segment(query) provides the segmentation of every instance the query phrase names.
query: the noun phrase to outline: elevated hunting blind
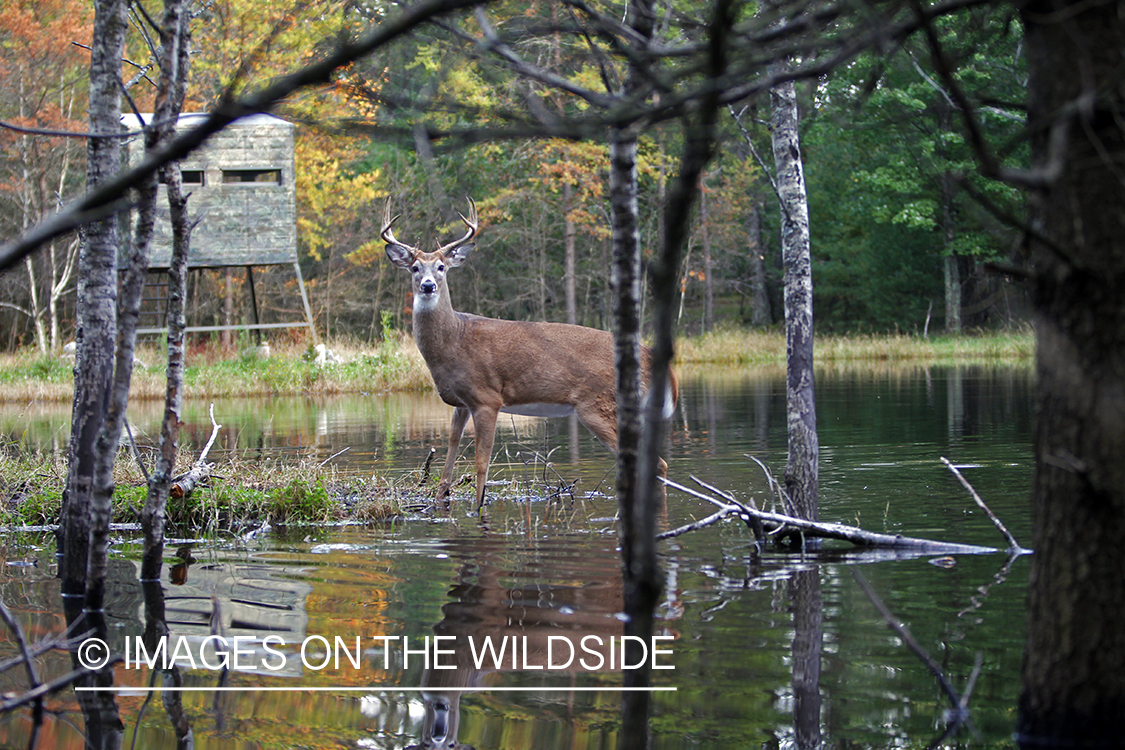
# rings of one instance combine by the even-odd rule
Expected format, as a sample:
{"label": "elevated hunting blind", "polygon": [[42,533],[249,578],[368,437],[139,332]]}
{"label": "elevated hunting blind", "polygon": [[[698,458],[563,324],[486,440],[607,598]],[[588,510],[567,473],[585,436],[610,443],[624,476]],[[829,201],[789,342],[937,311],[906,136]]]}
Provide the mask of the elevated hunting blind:
{"label": "elevated hunting blind", "polygon": [[[253,322],[234,325],[188,326],[187,332],[253,330],[260,339],[260,330],[272,328],[307,327],[315,340],[315,328],[297,256],[294,125],[277,117],[261,114],[241,118],[207,139],[201,147],[180,162],[184,191],[189,194],[188,213],[197,223],[191,233],[188,269],[212,269],[245,268]],[[260,323],[253,274],[254,266],[292,265],[306,316],[301,321]],[[150,272],[166,275],[171,260],[172,239],[166,188],[160,186],[150,260]],[[150,282],[146,287],[145,317],[156,316],[157,326],[139,328],[137,333],[160,333],[165,331],[163,293],[168,283]],[[126,144],[128,162],[137,164],[143,156],[143,139],[138,135]],[[185,132],[204,120],[205,114],[184,114],[177,120],[177,131]],[[122,123],[129,131],[141,131],[142,120],[150,122],[152,114],[122,116]]]}

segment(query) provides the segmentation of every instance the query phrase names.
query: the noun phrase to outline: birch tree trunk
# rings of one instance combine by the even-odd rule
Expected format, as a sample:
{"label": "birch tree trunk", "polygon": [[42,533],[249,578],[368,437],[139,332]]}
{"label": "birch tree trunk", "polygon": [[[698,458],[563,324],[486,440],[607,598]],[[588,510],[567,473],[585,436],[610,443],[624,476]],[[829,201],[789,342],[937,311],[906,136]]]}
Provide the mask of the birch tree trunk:
{"label": "birch tree trunk", "polygon": [[[104,425],[113,372],[114,334],[116,324],[118,225],[116,217],[88,224],[79,256],[75,381],[67,475],[57,541],[60,558],[59,573],[63,597],[85,597],[96,465],[96,443]],[[99,0],[96,5],[90,69],[89,122],[92,133],[114,133],[120,130],[121,93],[118,74],[123,53],[127,3],[123,0]],[[87,185],[89,190],[115,174],[120,168],[120,139],[112,137],[89,138],[87,149]]]}
{"label": "birch tree trunk", "polygon": [[[172,482],[174,466],[177,454],[184,372],[185,306],[187,291],[187,261],[190,239],[190,225],[179,166],[174,162],[163,169],[169,203],[172,234],[172,252],[169,270],[167,322],[168,329],[167,350],[168,361],[164,415],[162,420],[159,457],[149,479],[148,490],[142,516],[144,543],[141,571],[141,581],[159,581],[162,565],[166,507]],[[153,148],[174,137],[173,125],[182,109],[189,69],[190,17],[179,0],[167,0],[161,35],[163,58],[161,64],[160,89],[154,115],[155,129]]]}
{"label": "birch tree trunk", "polygon": [[954,255],[948,255],[943,258],[943,277],[945,308],[945,329],[947,333],[960,333],[962,329],[961,314],[962,303],[960,271],[957,259]]}
{"label": "birch tree trunk", "polygon": [[781,236],[784,273],[784,296],[787,356],[786,395],[787,399],[788,454],[785,476],[786,487],[795,504],[795,514],[808,520],[818,520],[818,439],[816,421],[813,364],[813,326],[811,261],[808,208],[798,129],[799,117],[794,82],[787,81],[772,88],[772,142],[781,212]]}
{"label": "birch tree trunk", "polygon": [[627,579],[633,575],[634,548],[640,530],[636,529],[637,481],[637,458],[641,427],[641,374],[640,361],[641,257],[639,215],[637,196],[637,140],[635,131],[616,130],[611,134],[609,183],[613,228],[613,262],[611,272],[615,342],[618,436],[616,488],[620,512],[623,567]]}
{"label": "birch tree trunk", "polygon": [[[674,350],[673,332],[678,275],[701,177],[715,150],[719,105],[717,94],[704,97],[694,116],[685,118],[685,143],[679,170],[668,194],[663,219],[663,241],[658,255],[650,265],[650,286],[653,297],[653,338],[650,381],[641,419],[642,428],[636,457],[635,490],[631,508],[621,504],[623,526],[631,531],[631,538],[623,538],[625,609],[627,616],[626,633],[648,639],[653,633],[654,613],[664,586],[657,561],[655,534],[658,505],[664,497],[663,487],[657,481],[657,466],[666,435],[664,404]],[[623,701],[622,749],[648,747],[648,694],[628,693]],[[717,79],[726,68],[726,34],[732,24],[730,1],[719,0],[707,36],[709,54],[707,74]],[[634,1],[630,6],[634,27],[646,39],[652,39],[653,25],[652,4]],[[651,680],[646,661],[643,669],[626,671],[625,686],[646,687]],[[636,138],[631,139],[633,213],[635,218],[636,186]],[[630,663],[638,663],[637,654],[629,653]],[[643,75],[643,71],[633,70],[630,75]],[[639,266],[639,241],[635,257]]]}
{"label": "birch tree trunk", "polygon": [[[101,606],[104,587],[104,554],[100,565],[91,551],[96,539],[103,544],[108,537],[108,514],[95,514],[101,471],[99,451],[103,450],[108,403],[112,386],[117,289],[118,222],[116,216],[88,225],[80,252],[78,281],[75,386],[67,475],[58,534],[61,591],[67,624],[79,633],[88,632],[105,640],[109,631]],[[97,0],[90,67],[89,121],[91,132],[101,134],[119,132],[121,93],[119,75],[124,44],[127,3],[123,0]],[[113,693],[98,691],[77,694],[84,718],[86,745],[93,748],[120,748],[124,730]],[[87,190],[114,176],[120,166],[120,139],[113,137],[92,137],[87,144]],[[114,679],[111,669],[84,678],[83,686],[109,687]],[[94,582],[91,576],[101,574],[101,580]]]}
{"label": "birch tree trunk", "polygon": [[[41,356],[48,355],[48,344],[43,311],[39,301],[38,288],[39,284],[33,261],[33,256],[29,256],[24,259],[27,273],[30,298],[30,311],[35,333],[36,346]],[[24,231],[28,225],[25,223]]]}
{"label": "birch tree trunk", "polygon": [[[614,256],[611,277],[613,291],[617,394],[618,446],[616,488],[619,507],[624,611],[627,616],[625,634],[639,637],[647,642],[653,631],[653,617],[662,587],[655,546],[655,501],[651,483],[644,482],[644,471],[655,471],[655,465],[642,461],[642,434],[653,427],[644,424],[641,406],[640,326],[641,318],[641,257],[637,170],[637,138],[635,130],[613,130],[610,145],[610,195],[613,218]],[[624,693],[622,701],[622,729],[619,747],[623,750],[647,748],[649,744],[648,720],[649,702],[647,693]],[[646,666],[624,672],[624,687],[648,687],[650,676]],[[627,651],[627,657],[633,664],[641,661],[636,651]],[[634,2],[631,7],[636,11],[640,3]]]}
{"label": "birch tree trunk", "polygon": [[[609,178],[613,239],[613,262],[611,271],[617,386],[618,446],[616,488],[619,508],[624,610],[627,616],[624,633],[648,640],[652,633],[652,622],[662,583],[656,560],[653,498],[644,491],[640,456],[642,428],[641,395],[641,347],[640,336],[642,303],[640,223],[638,201],[637,130],[633,127],[612,129],[610,136],[610,173]],[[649,694],[628,692],[622,696],[622,729],[618,746],[622,750],[640,750],[649,746]],[[629,22],[645,42],[653,37],[654,19],[651,0],[631,0],[628,6]],[[646,667],[625,671],[623,680],[626,687],[648,687],[650,676]],[[621,92],[625,96],[635,89],[641,72],[631,65]],[[632,663],[639,663],[635,650],[627,654]]]}
{"label": "birch tree trunk", "polygon": [[1125,275],[1125,186],[1119,172],[1125,157],[1125,128],[1117,114],[1125,108],[1125,93],[1120,84],[1121,49],[1125,28],[1119,5],[1036,0],[1021,6],[1029,64],[1029,121],[1033,168],[1045,178],[1045,188],[1032,196],[1032,287],[1037,333],[1036,466],[1032,490],[1033,548],[1030,579],[1028,640],[1023,664],[1017,739],[1023,747],[1120,747],[1125,709],[1125,631],[1120,618],[1125,609],[1125,401],[1125,301],[1121,285]]}

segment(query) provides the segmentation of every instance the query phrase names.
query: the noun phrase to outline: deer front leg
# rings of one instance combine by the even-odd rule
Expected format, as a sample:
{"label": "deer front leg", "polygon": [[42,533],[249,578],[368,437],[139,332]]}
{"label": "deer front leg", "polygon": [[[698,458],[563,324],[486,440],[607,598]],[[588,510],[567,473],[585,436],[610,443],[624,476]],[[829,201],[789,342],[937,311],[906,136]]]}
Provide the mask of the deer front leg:
{"label": "deer front leg", "polygon": [[495,435],[498,412],[497,408],[480,406],[473,413],[474,430],[476,439],[475,458],[477,489],[477,511],[481,509],[484,499],[488,472]]}
{"label": "deer front leg", "polygon": [[459,446],[470,412],[468,408],[462,407],[456,407],[453,414],[450,431],[449,448],[436,495],[437,500],[450,496],[454,472]]}

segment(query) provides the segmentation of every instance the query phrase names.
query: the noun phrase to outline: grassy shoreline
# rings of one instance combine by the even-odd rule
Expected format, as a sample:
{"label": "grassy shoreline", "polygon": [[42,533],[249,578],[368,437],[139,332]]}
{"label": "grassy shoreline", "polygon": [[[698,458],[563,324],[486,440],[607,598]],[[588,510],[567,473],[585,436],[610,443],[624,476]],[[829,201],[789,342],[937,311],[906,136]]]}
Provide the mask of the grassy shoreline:
{"label": "grassy shoreline", "polygon": [[[215,467],[216,482],[190,499],[169,503],[168,516],[173,528],[219,532],[236,531],[244,518],[263,523],[325,523],[337,521],[381,522],[401,516],[403,507],[424,492],[415,476],[407,485],[395,486],[384,478],[339,477],[331,465],[233,460]],[[318,366],[310,349],[303,344],[275,345],[268,359],[204,349],[192,353],[185,380],[185,398],[196,399],[248,396],[301,396],[364,392],[425,391],[433,387],[424,363],[409,338],[372,348],[338,341],[331,346],[344,362]],[[818,368],[829,369],[941,366],[961,363],[1026,365],[1033,361],[1035,342],[1031,331],[973,336],[924,338],[904,335],[824,336],[816,340]],[[64,454],[28,452],[0,438],[0,525],[50,524],[57,521],[66,466]],[[780,332],[723,330],[678,342],[678,367],[685,371],[703,368],[751,368],[784,371],[785,341]],[[39,356],[36,352],[25,351],[0,356],[0,403],[67,402],[73,397],[73,361]],[[122,452],[115,464],[114,522],[137,522],[144,500],[145,482],[132,456]],[[152,345],[139,349],[131,399],[163,398],[164,370],[161,351]]]}
{"label": "grassy shoreline", "polygon": [[[186,398],[215,398],[248,396],[321,395],[363,392],[428,391],[433,386],[423,361],[409,337],[371,347],[341,340],[330,345],[343,362],[318,366],[310,348],[304,344],[275,344],[269,359],[247,354],[225,354],[212,347],[189,353],[184,388]],[[905,334],[819,336],[815,342],[817,367],[891,363],[945,365],[960,363],[1032,362],[1036,339],[1030,330],[923,338]],[[785,360],[785,341],[782,332],[726,329],[677,341],[677,363],[684,366],[782,367]],[[0,356],[0,402],[69,401],[73,398],[73,360],[60,357],[43,357],[31,349]],[[164,396],[164,351],[153,345],[139,346],[131,390],[131,399],[160,399]]]}
{"label": "grassy shoreline", "polygon": [[[166,510],[170,536],[212,536],[222,532],[240,533],[261,525],[322,525],[337,522],[379,523],[400,517],[404,508],[419,492],[418,477],[407,475],[396,485],[384,478],[341,476],[334,467],[308,459],[295,462],[265,461],[232,457],[214,464],[211,481],[185,498],[170,498]],[[27,451],[0,441],[0,527],[47,526],[58,524],[66,472],[65,451]],[[139,524],[148,486],[133,455],[122,449],[114,464],[113,524]],[[186,471],[194,457],[181,452],[175,474]]]}

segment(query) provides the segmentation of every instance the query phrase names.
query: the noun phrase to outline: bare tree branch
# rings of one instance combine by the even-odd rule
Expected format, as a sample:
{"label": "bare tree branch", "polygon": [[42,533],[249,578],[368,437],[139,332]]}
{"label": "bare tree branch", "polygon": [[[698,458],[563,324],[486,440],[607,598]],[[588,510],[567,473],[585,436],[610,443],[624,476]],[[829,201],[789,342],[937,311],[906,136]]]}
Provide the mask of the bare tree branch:
{"label": "bare tree branch", "polygon": [[400,16],[387,20],[359,42],[343,44],[322,59],[277,80],[262,89],[239,98],[222,102],[199,126],[183,133],[133,167],[101,183],[99,187],[19,237],[0,246],[0,271],[6,270],[45,242],[67,232],[97,216],[103,217],[129,206],[121,197],[141,180],[154,173],[167,163],[181,159],[199,147],[207,138],[241,117],[267,111],[294,92],[307,86],[328,83],[334,71],[382,47],[438,16],[478,4],[480,0],[429,0],[407,9]]}
{"label": "bare tree branch", "polygon": [[1009,544],[1008,550],[1010,554],[1026,554],[1032,551],[1021,547],[1016,539],[999,518],[987,505],[973,487],[961,473],[956,466],[943,456],[940,460],[955,476],[970,494],[974,501],[981,507],[1004,536]]}

